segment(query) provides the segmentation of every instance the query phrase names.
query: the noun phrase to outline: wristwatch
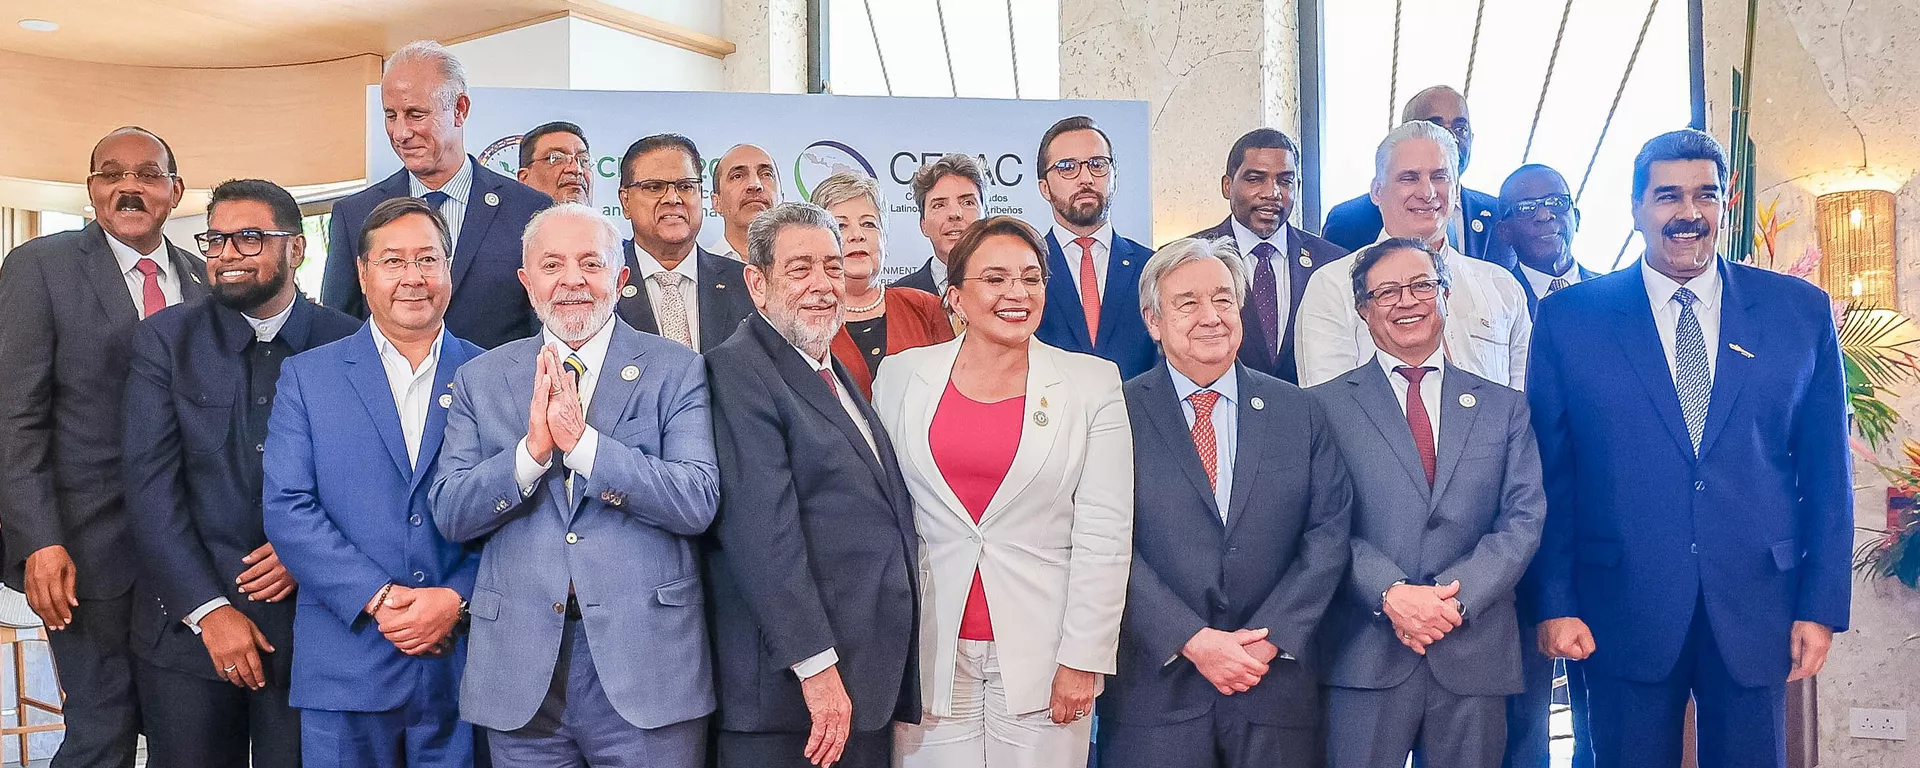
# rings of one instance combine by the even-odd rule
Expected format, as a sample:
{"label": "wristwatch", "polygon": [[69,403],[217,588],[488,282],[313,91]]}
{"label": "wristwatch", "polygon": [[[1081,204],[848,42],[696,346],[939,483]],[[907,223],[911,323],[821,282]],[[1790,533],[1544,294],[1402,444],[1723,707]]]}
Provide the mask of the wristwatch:
{"label": "wristwatch", "polygon": [[459,609],[458,618],[455,626],[456,630],[464,631],[470,627],[470,602],[464,599],[460,602]]}

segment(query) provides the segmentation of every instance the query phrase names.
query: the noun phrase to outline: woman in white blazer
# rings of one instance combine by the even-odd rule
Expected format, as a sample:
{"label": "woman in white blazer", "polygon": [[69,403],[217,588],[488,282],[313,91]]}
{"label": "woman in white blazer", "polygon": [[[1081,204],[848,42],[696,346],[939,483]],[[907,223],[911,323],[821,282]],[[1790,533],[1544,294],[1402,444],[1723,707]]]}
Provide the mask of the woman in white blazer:
{"label": "woman in white blazer", "polygon": [[1063,351],[1032,339],[1045,304],[1044,243],[1031,227],[1011,217],[994,217],[974,223],[951,252],[947,301],[968,329],[957,340],[889,355],[875,380],[874,406],[895,444],[914,502],[920,547],[922,722],[897,726],[894,764],[906,768],[1079,768],[1087,763],[1093,699],[1112,672],[1131,559],[1133,483],[1131,434],[1117,367],[1097,357]]}

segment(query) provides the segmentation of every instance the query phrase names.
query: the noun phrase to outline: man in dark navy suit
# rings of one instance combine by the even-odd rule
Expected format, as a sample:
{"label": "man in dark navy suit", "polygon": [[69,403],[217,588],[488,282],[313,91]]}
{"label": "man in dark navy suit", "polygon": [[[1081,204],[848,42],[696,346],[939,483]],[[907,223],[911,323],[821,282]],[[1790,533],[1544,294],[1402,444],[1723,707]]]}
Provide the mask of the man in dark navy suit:
{"label": "man in dark navy suit", "polygon": [[948,254],[969,226],[982,218],[985,198],[984,191],[985,179],[974,157],[961,153],[949,153],[917,170],[911,179],[913,198],[919,209],[920,230],[932,246],[932,254],[920,269],[894,282],[894,286],[918,289],[945,298]]}
{"label": "man in dark navy suit", "polygon": [[533,334],[537,328],[518,277],[521,235],[532,215],[553,204],[549,196],[485,167],[465,153],[463,131],[469,108],[464,67],[447,49],[431,41],[416,41],[401,48],[390,59],[380,87],[387,135],[404,168],[376,184],[338,201],[333,209],[321,303],[361,319],[369,314],[356,274],[362,230],[369,213],[384,200],[411,196],[427,200],[446,220],[455,245],[450,264],[453,296],[444,321],[452,334],[487,349]]}
{"label": "man in dark navy suit", "polygon": [[1044,313],[1036,335],[1040,341],[1065,350],[1096,355],[1117,363],[1123,379],[1148,371],[1159,354],[1145,327],[1137,302],[1139,274],[1153,250],[1116,233],[1108,216],[1116,184],[1115,161],[1109,139],[1090,117],[1076,116],[1057,121],[1043,134],[1036,157],[1037,181],[1041,194],[1051,205],[1054,220],[1046,235],[1048,265],[1047,304],[1051,311]]}
{"label": "man in dark navy suit", "polygon": [[634,236],[623,244],[629,276],[619,295],[617,312],[633,329],[662,336],[702,353],[721,344],[755,308],[744,284],[743,263],[707,251],[697,243],[702,217],[703,162],[696,144],[680,134],[656,134],[633,142],[621,158],[621,204]]}
{"label": "man in dark navy suit", "polygon": [[136,327],[126,394],[124,456],[129,524],[142,575],[136,587],[133,631],[137,687],[147,719],[147,750],[153,765],[228,767],[299,765],[299,717],[288,704],[295,583],[266,539],[262,517],[262,451],[281,363],[288,357],[353,334],[360,324],[342,313],[315,305],[301,296],[293,275],[306,255],[300,209],[290,193],[266,180],[233,180],[214,188],[208,211],[208,230],[196,237],[207,260],[211,297],[168,309]]}
{"label": "man in dark navy suit", "polygon": [[[1512,259],[1493,232],[1499,207],[1497,197],[1461,186],[1460,212],[1462,219],[1455,224],[1466,229],[1449,228],[1449,242],[1467,256],[1505,265]],[[1473,133],[1465,96],[1449,86],[1437,85],[1421,91],[1408,100],[1402,112],[1401,122],[1424,120],[1445,128],[1455,136],[1459,149],[1459,171],[1464,173],[1470,161]],[[1378,206],[1365,193],[1358,197],[1338,204],[1328,212],[1323,230],[1326,239],[1350,251],[1364,247],[1380,239],[1383,224]]]}
{"label": "man in dark navy suit", "polygon": [[1241,311],[1245,342],[1240,346],[1239,359],[1242,364],[1290,383],[1298,383],[1292,323],[1311,274],[1321,266],[1347,254],[1347,250],[1288,223],[1300,187],[1299,150],[1292,139],[1276,129],[1260,128],[1243,135],[1230,150],[1221,184],[1222,195],[1230,202],[1231,215],[1218,225],[1191,236],[1207,240],[1231,238],[1245,263],[1251,264],[1251,279]]}

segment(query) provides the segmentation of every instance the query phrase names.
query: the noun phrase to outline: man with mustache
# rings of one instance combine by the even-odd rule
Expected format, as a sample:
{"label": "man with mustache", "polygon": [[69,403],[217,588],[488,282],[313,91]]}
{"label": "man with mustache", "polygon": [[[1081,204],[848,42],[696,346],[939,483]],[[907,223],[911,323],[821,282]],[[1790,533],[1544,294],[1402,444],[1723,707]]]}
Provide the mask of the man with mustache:
{"label": "man with mustache", "polygon": [[1053,226],[1048,230],[1048,304],[1055,309],[1043,315],[1036,335],[1040,341],[1068,351],[1093,354],[1117,363],[1123,380],[1142,373],[1153,365],[1159,353],[1147,330],[1137,304],[1139,274],[1153,250],[1116,233],[1108,217],[1117,179],[1111,143],[1090,117],[1076,116],[1057,121],[1042,136],[1036,160],[1038,189],[1053,209]]}
{"label": "man with mustache", "polygon": [[918,289],[940,297],[945,295],[949,254],[968,226],[982,218],[985,180],[975,157],[962,153],[949,153],[917,170],[912,179],[913,199],[918,203],[920,228],[931,244],[932,254],[922,268],[894,282],[895,286]]}
{"label": "man with mustache", "polygon": [[66,737],[54,759],[60,766],[133,766],[140,720],[128,644],[137,564],[130,551],[122,469],[122,406],[135,324],[166,307],[205,296],[202,259],[168,243],[161,228],[185,192],[173,152],[157,135],[138,127],[123,127],[102,138],[92,151],[86,185],[95,220],[81,230],[41,236],[14,248],[0,270],[0,353],[10,364],[0,384],[0,520],[5,552],[0,572],[7,586],[21,592],[44,623],[65,694]]}
{"label": "man with mustache", "polygon": [[830,353],[844,316],[839,225],[828,211],[807,203],[785,203],[758,216],[749,230],[746,278],[759,312],[742,321],[740,331],[706,356],[725,499],[707,542],[719,672],[720,722],[715,747],[720,768],[828,766],[883,768],[892,762],[893,722],[918,722],[920,713],[916,581],[919,548],[908,491],[886,431],[847,371]]}
{"label": "man with mustache", "polygon": [[142,568],[135,607],[135,666],[146,719],[148,759],[156,766],[298,766],[299,716],[289,705],[295,582],[267,540],[261,511],[263,447],[280,368],[287,357],[351,335],[360,325],[348,316],[305,300],[293,279],[306,247],[298,204],[286,190],[264,180],[232,180],[213,189],[206,232],[197,235],[213,295],[139,324],[132,345],[132,370],[126,391],[125,474],[131,533]]}
{"label": "man with mustache", "polygon": [[449,227],[454,249],[449,253],[452,297],[444,320],[454,335],[487,349],[535,333],[534,315],[523,304],[514,274],[519,260],[518,238],[530,216],[553,203],[550,196],[487,168],[466,152],[463,133],[470,109],[464,66],[444,47],[434,41],[414,41],[392,54],[379,86],[387,137],[403,168],[387,178],[335,203],[329,231],[329,250],[322,286],[322,303],[359,318],[370,314],[356,275],[364,224],[371,210],[385,200],[409,196],[424,199],[440,213]]}
{"label": "man with mustache", "polygon": [[1230,216],[1217,226],[1194,234],[1194,238],[1210,240],[1231,237],[1238,253],[1253,264],[1247,300],[1241,303],[1246,339],[1238,351],[1241,363],[1265,374],[1293,383],[1297,382],[1293,320],[1312,272],[1346,254],[1347,250],[1288,223],[1300,185],[1298,146],[1285,134],[1272,128],[1260,128],[1243,135],[1230,149],[1220,191],[1230,204]]}
{"label": "man with mustache", "polygon": [[1354,487],[1351,565],[1326,622],[1329,768],[1401,768],[1413,753],[1415,764],[1459,768],[1498,768],[1504,751],[1506,698],[1523,688],[1515,590],[1539,542],[1546,512],[1540,461],[1524,395],[1466,371],[1446,358],[1444,327],[1457,319],[1442,310],[1453,283],[1450,263],[1435,256],[1426,240],[1392,238],[1355,253],[1348,294],[1377,351],[1359,366],[1309,390],[1323,405]]}
{"label": "man with mustache", "polygon": [[301,764],[307,768],[466,768],[475,759],[475,731],[460,719],[456,694],[467,644],[456,630],[466,617],[479,560],[476,548],[452,542],[431,525],[428,489],[442,450],[453,372],[482,351],[453,335],[443,320],[451,295],[450,232],[432,203],[404,196],[380,203],[369,213],[359,246],[359,280],[371,317],[361,329],[345,339],[310,350],[283,364],[264,448],[264,514],[266,534],[300,590],[294,625],[292,705],[301,709]]}
{"label": "man with mustache", "polygon": [[573,202],[591,205],[593,158],[582,129],[571,122],[555,121],[538,126],[524,135],[520,143],[518,181],[546,194],[556,202]]}
{"label": "man with mustache", "polygon": [[744,262],[748,238],[748,226],[754,218],[777,203],[781,196],[779,175],[771,157],[763,148],[752,144],[739,144],[729,149],[720,159],[714,173],[713,203],[724,224],[724,237],[718,244],[725,249],[718,254],[737,262]]}
{"label": "man with mustache", "polygon": [[684,346],[633,329],[615,316],[616,297],[627,276],[614,226],[594,208],[564,202],[534,217],[526,231],[521,281],[544,330],[539,336],[505,345],[464,366],[441,401],[451,403],[444,460],[432,488],[434,522],[448,538],[484,548],[471,609],[471,644],[459,703],[464,719],[484,728],[496,764],[696,768],[702,766],[714,696],[696,539],[713,519],[719,494],[705,372],[699,356]]}
{"label": "man with mustache", "polygon": [[[1448,243],[1469,257],[1506,265],[1511,261],[1511,255],[1495,234],[1496,215],[1501,209],[1495,196],[1461,186],[1461,212],[1466,219],[1463,226],[1457,218],[1448,224]],[[1474,135],[1465,96],[1450,86],[1436,85],[1418,92],[1405,103],[1401,116],[1401,122],[1424,121],[1443,128],[1454,136],[1459,148],[1458,173],[1464,174],[1470,161]],[[1379,205],[1369,194],[1337,204],[1327,213],[1323,231],[1328,240],[1348,250],[1358,249],[1377,240],[1383,230],[1383,215]]]}
{"label": "man with mustache", "polygon": [[[1481,378],[1515,389],[1523,388],[1531,321],[1522,287],[1504,267],[1465,256],[1448,243],[1446,226],[1455,216],[1457,185],[1455,136],[1430,122],[1406,122],[1388,134],[1376,152],[1376,166],[1371,195],[1383,215],[1384,237],[1415,239],[1425,244],[1456,278],[1439,306],[1448,317],[1441,349],[1450,363]],[[1374,339],[1353,309],[1347,284],[1356,258],[1350,255],[1318,271],[1309,281],[1297,317],[1296,359],[1301,386],[1313,386],[1339,376],[1375,356]]]}
{"label": "man with mustache", "polygon": [[743,318],[755,311],[745,288],[742,262],[708,252],[697,243],[702,215],[703,162],[695,143],[680,134],[658,134],[635,141],[621,158],[621,204],[634,236],[624,244],[625,268],[633,279],[619,291],[618,315],[635,329],[659,335],[701,352],[709,351],[725,340]]}
{"label": "man with mustache", "polygon": [[1684,129],[1650,139],[1634,161],[1632,212],[1647,249],[1639,265],[1589,280],[1541,302],[1529,388],[1546,476],[1549,511],[1546,537],[1529,577],[1544,654],[1584,661],[1596,766],[1680,766],[1688,700],[1696,705],[1698,759],[1702,768],[1786,766],[1785,686],[1820,672],[1836,633],[1849,624],[1853,500],[1844,375],[1829,296],[1804,280],[1726,261],[1715,253],[1728,197],[1728,165],[1720,145],[1706,133]]}

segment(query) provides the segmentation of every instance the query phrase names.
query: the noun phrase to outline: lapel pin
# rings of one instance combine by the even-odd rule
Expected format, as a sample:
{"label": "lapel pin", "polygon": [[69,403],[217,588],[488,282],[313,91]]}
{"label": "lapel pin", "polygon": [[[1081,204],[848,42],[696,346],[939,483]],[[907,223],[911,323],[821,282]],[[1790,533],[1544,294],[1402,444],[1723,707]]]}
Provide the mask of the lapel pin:
{"label": "lapel pin", "polygon": [[639,377],[640,369],[634,365],[628,365],[621,369],[621,378],[626,381],[630,382],[635,381]]}
{"label": "lapel pin", "polygon": [[1313,261],[1308,250],[1303,248],[1298,259],[1300,265],[1304,268],[1311,268],[1313,265]]}
{"label": "lapel pin", "polygon": [[1040,405],[1042,409],[1049,407],[1047,398],[1043,395],[1040,400]]}
{"label": "lapel pin", "polygon": [[497,193],[489,192],[484,197],[484,201],[487,206],[498,206],[500,199]]}
{"label": "lapel pin", "polygon": [[453,400],[452,395],[443,393],[439,399],[439,403],[442,408],[450,408]]}
{"label": "lapel pin", "polygon": [[1480,219],[1476,218],[1471,223],[1471,229],[1476,233],[1480,233],[1484,231],[1484,224]]}
{"label": "lapel pin", "polygon": [[1730,343],[1729,348],[1746,358],[1751,359],[1755,357],[1755,355],[1736,343]]}
{"label": "lapel pin", "polygon": [[1458,399],[1459,404],[1465,408],[1471,408],[1477,406],[1477,398],[1470,393],[1462,393]]}
{"label": "lapel pin", "polygon": [[1032,415],[1032,421],[1038,426],[1044,427],[1048,424],[1049,420],[1045,412],[1043,411],[1035,411]]}
{"label": "lapel pin", "polygon": [[1123,267],[1124,266],[1130,266],[1130,260],[1125,260],[1123,259],[1121,263]]}
{"label": "lapel pin", "polygon": [[1249,402],[1252,408],[1257,411],[1264,409],[1265,404],[1263,399],[1257,396],[1251,398]]}
{"label": "lapel pin", "polygon": [[1478,319],[1483,328],[1491,328],[1491,320],[1484,316]]}
{"label": "lapel pin", "polygon": [[621,293],[622,297],[627,298],[632,298],[638,295],[638,289],[636,285],[632,284],[628,284],[622,288]]}
{"label": "lapel pin", "polygon": [[452,390],[454,387],[454,383],[452,382],[448,382],[447,387],[447,389]]}
{"label": "lapel pin", "polygon": [[717,283],[715,287],[718,289],[724,290],[727,286],[723,283]]}

